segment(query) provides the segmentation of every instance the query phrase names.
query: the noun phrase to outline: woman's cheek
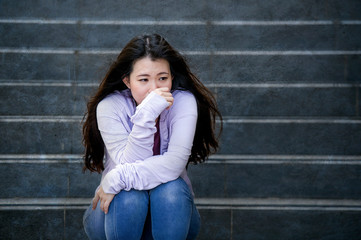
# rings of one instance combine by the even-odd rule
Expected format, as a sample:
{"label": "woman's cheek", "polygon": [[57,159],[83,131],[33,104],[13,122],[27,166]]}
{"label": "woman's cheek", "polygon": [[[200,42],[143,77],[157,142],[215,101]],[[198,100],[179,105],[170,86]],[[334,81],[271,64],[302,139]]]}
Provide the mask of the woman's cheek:
{"label": "woman's cheek", "polygon": [[141,95],[138,95],[135,99],[138,104],[138,105],[142,103],[143,100],[147,97],[149,93],[145,93]]}

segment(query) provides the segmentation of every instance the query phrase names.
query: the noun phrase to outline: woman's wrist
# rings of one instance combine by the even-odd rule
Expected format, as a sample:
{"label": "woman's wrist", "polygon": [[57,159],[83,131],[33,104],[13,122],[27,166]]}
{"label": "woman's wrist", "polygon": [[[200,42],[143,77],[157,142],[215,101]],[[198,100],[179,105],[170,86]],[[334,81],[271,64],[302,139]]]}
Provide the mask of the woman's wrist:
{"label": "woman's wrist", "polygon": [[150,120],[155,121],[164,110],[169,107],[169,103],[162,97],[154,92],[151,92],[143,101],[143,102],[136,107],[136,109],[135,113],[131,118],[131,120],[134,124],[138,122],[146,122]]}
{"label": "woman's wrist", "polygon": [[117,171],[114,169],[107,173],[107,174],[103,179],[100,184],[103,189],[104,192],[108,194],[115,194],[119,193],[123,188],[124,190],[124,186],[122,187],[121,181],[118,176],[117,182],[113,180],[117,178]]}

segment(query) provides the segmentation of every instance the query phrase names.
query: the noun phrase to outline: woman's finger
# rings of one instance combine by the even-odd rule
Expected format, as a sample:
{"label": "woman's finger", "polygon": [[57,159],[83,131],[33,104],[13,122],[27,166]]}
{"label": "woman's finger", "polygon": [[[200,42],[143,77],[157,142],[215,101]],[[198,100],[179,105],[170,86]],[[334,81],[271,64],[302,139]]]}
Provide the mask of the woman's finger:
{"label": "woman's finger", "polygon": [[103,211],[106,215],[108,213],[109,203],[108,201],[105,201],[103,207],[104,208]]}
{"label": "woman's finger", "polygon": [[174,98],[171,96],[172,97],[167,97],[165,98],[168,103],[169,103],[169,107],[171,107],[172,106],[174,102]]}
{"label": "woman's finger", "polygon": [[152,90],[159,95],[164,97],[165,96],[171,95],[169,88],[165,87],[163,88],[159,88]]}
{"label": "woman's finger", "polygon": [[104,213],[104,202],[105,200],[104,199],[100,199],[100,208]]}
{"label": "woman's finger", "polygon": [[170,89],[167,87],[161,87],[163,88],[158,88],[160,91],[165,92],[170,92]]}
{"label": "woman's finger", "polygon": [[95,210],[99,200],[99,196],[100,195],[96,194],[93,199],[92,202],[92,209]]}

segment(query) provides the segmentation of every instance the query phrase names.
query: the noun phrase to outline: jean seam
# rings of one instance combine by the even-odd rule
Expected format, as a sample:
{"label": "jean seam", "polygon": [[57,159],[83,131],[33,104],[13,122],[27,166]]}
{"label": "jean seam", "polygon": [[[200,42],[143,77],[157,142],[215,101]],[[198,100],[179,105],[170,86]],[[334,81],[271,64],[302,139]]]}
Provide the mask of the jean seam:
{"label": "jean seam", "polygon": [[89,210],[89,206],[85,213],[83,217],[83,221],[84,231],[87,232],[88,221],[89,215],[90,217]]}
{"label": "jean seam", "polygon": [[[186,182],[183,178],[180,177],[176,179],[173,181],[178,181],[177,185],[178,185],[179,189],[184,197],[186,199],[184,199],[190,206],[189,212],[188,212],[190,219],[189,218],[188,229],[186,234],[186,238],[188,234],[190,229],[190,225],[193,213],[194,202],[193,195],[190,189],[190,188]],[[155,215],[151,214],[152,222],[154,222],[153,219],[154,216]],[[152,231],[153,229],[153,223],[152,225]],[[181,182],[179,182],[180,179]],[[153,230],[152,232],[154,232]]]}
{"label": "jean seam", "polygon": [[113,216],[113,228],[114,235],[116,238],[114,239],[118,239],[118,235],[116,229],[116,225],[118,224],[114,224],[115,223],[116,223],[117,216],[116,218],[117,209],[116,204],[113,204],[114,208]]}

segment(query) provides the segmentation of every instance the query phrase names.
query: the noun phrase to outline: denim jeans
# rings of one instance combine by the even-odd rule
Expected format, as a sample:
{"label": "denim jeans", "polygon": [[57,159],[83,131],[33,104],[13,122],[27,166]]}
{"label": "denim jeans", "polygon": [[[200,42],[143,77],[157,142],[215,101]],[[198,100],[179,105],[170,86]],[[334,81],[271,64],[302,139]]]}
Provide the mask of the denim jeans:
{"label": "denim jeans", "polygon": [[108,214],[104,214],[100,209],[100,202],[95,210],[92,210],[91,205],[84,214],[83,222],[85,231],[89,239],[153,239],[157,240],[164,239],[171,240],[182,239],[196,239],[200,228],[200,217],[193,200],[193,197],[188,186],[182,178],[177,179],[160,185],[152,190],[146,191],[130,190],[132,191],[122,191],[115,196],[109,207]]}

